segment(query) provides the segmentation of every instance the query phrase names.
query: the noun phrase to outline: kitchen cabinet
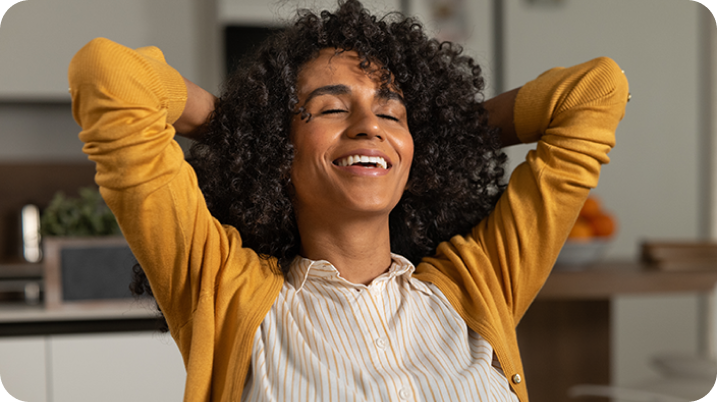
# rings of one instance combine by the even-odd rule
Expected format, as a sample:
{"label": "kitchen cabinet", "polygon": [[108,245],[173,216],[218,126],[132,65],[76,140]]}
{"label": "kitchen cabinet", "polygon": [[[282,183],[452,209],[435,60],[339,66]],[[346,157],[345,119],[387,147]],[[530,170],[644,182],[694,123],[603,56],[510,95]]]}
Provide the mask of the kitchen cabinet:
{"label": "kitchen cabinet", "polygon": [[46,358],[46,337],[42,336],[22,337],[0,338],[0,380],[9,394],[22,401],[29,402],[47,402],[47,382],[45,366]]}
{"label": "kitchen cabinet", "polygon": [[145,401],[178,401],[182,399],[184,390],[185,372],[180,353],[170,336],[154,332],[137,332],[117,334],[54,335],[31,337],[0,338],[0,377],[6,390],[17,399],[27,402],[87,402],[102,401],[106,402]]}
{"label": "kitchen cabinet", "polygon": [[165,52],[168,62],[190,79],[208,88],[215,88],[218,77],[217,67],[219,63],[218,41],[211,39],[216,31],[215,14],[212,0],[125,0],[121,1],[93,0],[33,0],[19,3],[10,8],[2,20],[0,28],[0,92],[0,101],[69,101],[67,78],[67,68],[72,57],[81,47],[95,37],[106,37],[132,48],[150,45],[158,46]]}
{"label": "kitchen cabinet", "polygon": [[[307,8],[312,10],[335,9],[337,5],[337,0],[300,0],[288,2],[274,2],[262,0],[218,0],[217,7],[220,21],[225,24],[241,24],[271,26],[281,25],[283,21],[289,21],[295,16],[298,9]],[[378,14],[400,10],[401,0],[362,0],[363,5]]]}
{"label": "kitchen cabinet", "polygon": [[85,402],[100,401],[108,402],[143,401],[179,401],[183,399],[185,376],[185,371],[180,354],[174,342],[168,334],[148,333],[76,335],[60,335],[50,337],[48,351],[50,357],[48,372],[52,382],[52,402]]}

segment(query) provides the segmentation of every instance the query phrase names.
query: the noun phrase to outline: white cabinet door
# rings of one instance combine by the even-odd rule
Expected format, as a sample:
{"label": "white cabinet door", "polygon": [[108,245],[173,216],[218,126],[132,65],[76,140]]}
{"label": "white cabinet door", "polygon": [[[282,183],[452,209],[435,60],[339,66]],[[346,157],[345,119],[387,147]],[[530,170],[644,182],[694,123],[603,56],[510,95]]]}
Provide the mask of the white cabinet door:
{"label": "white cabinet door", "polygon": [[29,0],[20,2],[9,9],[2,20],[0,29],[0,101],[26,100],[31,101],[69,101],[67,78],[67,68],[72,57],[81,47],[95,37],[105,37],[132,48],[151,45],[158,46],[164,51],[169,63],[187,77],[204,85],[204,78],[198,76],[204,64],[216,64],[217,60],[198,59],[198,55],[203,55],[201,48],[206,46],[202,31],[214,29],[213,22],[204,26],[201,20],[213,18],[202,15],[205,9],[213,12],[213,8],[201,4],[211,5],[213,0],[124,0],[120,1],[98,0]]}
{"label": "white cabinet door", "polygon": [[[272,26],[282,25],[295,17],[298,9],[310,9],[315,11],[327,9],[332,11],[337,8],[337,0],[309,0],[279,1],[253,0],[217,0],[218,19],[225,24],[267,25]],[[382,15],[388,12],[400,11],[400,0],[363,0],[362,4],[378,15]]]}
{"label": "white cabinet door", "polygon": [[186,376],[181,356],[173,340],[168,334],[141,333],[53,336],[48,347],[50,369],[52,402],[126,402],[182,401]]}
{"label": "white cabinet door", "polygon": [[46,337],[11,337],[9,338],[0,338],[0,379],[7,392],[17,399],[27,402],[47,402],[46,387],[45,353]]}

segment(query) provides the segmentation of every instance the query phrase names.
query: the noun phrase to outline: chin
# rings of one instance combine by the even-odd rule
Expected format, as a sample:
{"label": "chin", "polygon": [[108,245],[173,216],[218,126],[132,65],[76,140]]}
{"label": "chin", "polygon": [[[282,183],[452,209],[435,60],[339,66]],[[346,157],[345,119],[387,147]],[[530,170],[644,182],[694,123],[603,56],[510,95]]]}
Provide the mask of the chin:
{"label": "chin", "polygon": [[377,214],[384,214],[388,215],[393,209],[397,204],[397,202],[389,202],[385,201],[381,202],[358,202],[354,200],[346,205],[353,211],[358,213]]}

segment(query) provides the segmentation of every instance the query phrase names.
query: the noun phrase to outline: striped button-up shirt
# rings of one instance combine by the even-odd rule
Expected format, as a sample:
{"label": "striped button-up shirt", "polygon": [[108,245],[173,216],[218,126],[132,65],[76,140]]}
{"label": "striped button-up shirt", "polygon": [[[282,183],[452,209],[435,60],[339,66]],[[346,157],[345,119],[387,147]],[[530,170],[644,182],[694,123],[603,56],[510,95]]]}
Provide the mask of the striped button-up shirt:
{"label": "striped button-up shirt", "polygon": [[257,331],[254,338],[251,370],[242,399],[248,401],[502,401],[518,402],[494,356],[491,345],[468,327],[437,287],[411,277],[415,267],[402,256],[394,255],[390,269],[367,285],[351,283],[342,278],[334,266],[327,262],[296,258],[279,296]]}

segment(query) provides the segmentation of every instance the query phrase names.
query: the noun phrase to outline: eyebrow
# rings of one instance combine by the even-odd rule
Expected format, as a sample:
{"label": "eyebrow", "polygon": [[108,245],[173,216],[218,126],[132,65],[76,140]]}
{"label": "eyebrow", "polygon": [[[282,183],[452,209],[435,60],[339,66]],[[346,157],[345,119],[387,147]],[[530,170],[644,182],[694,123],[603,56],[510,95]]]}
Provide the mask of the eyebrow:
{"label": "eyebrow", "polygon": [[[341,84],[336,85],[328,85],[317,88],[310,93],[305,100],[304,105],[307,105],[313,98],[324,95],[332,95],[336,96],[343,95],[351,95],[351,90],[348,86]],[[385,88],[378,88],[375,93],[374,97],[381,100],[396,100],[400,102],[405,106],[405,99],[398,93]]]}

